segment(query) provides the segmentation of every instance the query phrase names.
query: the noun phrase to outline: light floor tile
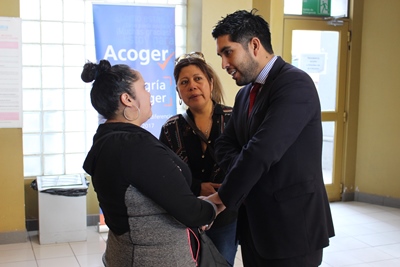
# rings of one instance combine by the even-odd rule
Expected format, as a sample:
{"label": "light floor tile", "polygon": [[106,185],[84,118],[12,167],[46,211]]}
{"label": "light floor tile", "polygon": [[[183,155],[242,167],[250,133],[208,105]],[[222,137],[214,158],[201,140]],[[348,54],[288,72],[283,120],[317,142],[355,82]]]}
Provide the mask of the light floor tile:
{"label": "light floor tile", "polygon": [[21,261],[26,261],[35,260],[35,258],[32,249],[29,249],[25,248],[26,249],[5,250],[1,250],[0,253],[0,263],[16,262]]}
{"label": "light floor tile", "polygon": [[[369,234],[376,233],[380,233],[398,231],[396,230],[400,229],[400,220],[396,220],[394,221],[390,221],[380,222],[368,224],[363,225],[364,228],[366,228],[366,230],[370,230]],[[356,235],[357,235],[357,233],[353,234]]]}
{"label": "light floor tile", "polygon": [[391,255],[396,258],[399,258],[400,260],[400,243],[397,243],[397,244],[381,246],[380,246],[376,248],[386,253]]}
{"label": "light floor tile", "polygon": [[362,249],[354,250],[352,252],[352,257],[360,259],[362,262],[367,263],[375,262],[380,261],[389,260],[393,258],[394,257],[376,248],[364,248],[366,249]]}
{"label": "light floor tile", "polygon": [[103,240],[96,242],[80,242],[70,243],[72,249],[75,255],[79,255],[94,254],[104,253],[106,246],[106,242]]}
{"label": "light floor tile", "polygon": [[[330,239],[330,246],[325,249],[321,267],[400,267],[400,209],[386,207],[359,202],[333,202],[331,207],[335,228],[336,236]],[[107,233],[99,233],[96,226],[88,226],[87,231],[87,240],[83,242],[75,242],[40,245],[37,231],[28,232],[28,241],[24,243],[0,245],[0,267],[103,267],[101,259],[106,247]],[[240,246],[235,259],[235,267],[243,267]]]}
{"label": "light floor tile", "polygon": [[34,251],[36,259],[43,259],[56,258],[71,257],[75,256],[69,244],[67,243],[63,245],[60,245],[62,244],[51,246],[47,245],[40,247],[34,247]]}
{"label": "light floor tile", "polygon": [[330,246],[324,249],[324,253],[330,252],[345,251],[356,249],[365,248],[369,247],[369,245],[355,238],[350,236],[344,237],[336,237],[336,236],[330,239]]}
{"label": "light floor tile", "polygon": [[350,265],[360,264],[364,263],[363,261],[355,257],[354,256],[352,251],[338,251],[340,252],[324,253],[323,257],[323,261],[329,265],[329,266],[336,267]]}
{"label": "light floor tile", "polygon": [[0,267],[37,267],[37,262],[34,260],[30,261],[26,261],[14,262],[4,263],[0,263]]}
{"label": "light floor tile", "polygon": [[14,250],[23,249],[31,249],[32,247],[29,241],[24,243],[18,243],[8,244],[0,245],[0,251]]}
{"label": "light floor tile", "polygon": [[389,232],[385,233],[382,233],[366,235],[361,235],[354,237],[357,239],[371,246],[376,246],[389,245],[393,244],[400,243],[400,237],[398,236],[398,232]]}
{"label": "light floor tile", "polygon": [[80,265],[80,267],[103,267],[102,258],[103,253],[98,253],[100,254],[81,255],[78,255],[77,258]]}
{"label": "light floor tile", "polygon": [[370,263],[370,267],[399,267],[400,265],[400,259],[394,259],[390,260],[382,261],[378,262]]}
{"label": "light floor tile", "polygon": [[39,267],[80,267],[78,261],[75,257],[57,257],[59,258],[43,259],[37,260],[38,266]]}

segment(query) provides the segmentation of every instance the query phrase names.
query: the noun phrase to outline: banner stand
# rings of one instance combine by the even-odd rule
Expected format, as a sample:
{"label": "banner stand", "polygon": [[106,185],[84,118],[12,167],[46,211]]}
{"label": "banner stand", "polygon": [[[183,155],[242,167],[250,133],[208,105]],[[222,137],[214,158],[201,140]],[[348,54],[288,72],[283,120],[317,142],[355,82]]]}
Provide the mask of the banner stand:
{"label": "banner stand", "polygon": [[[152,117],[141,126],[158,138],[162,125],[171,117],[177,113],[176,104],[176,93],[173,75],[175,52],[175,6],[150,6],[97,4],[93,4],[93,17],[96,60],[107,59],[112,65],[119,64],[125,64],[138,71],[142,74],[145,81],[146,90],[151,94]],[[98,232],[108,232],[109,229],[105,223],[103,213],[100,208]],[[102,124],[100,116],[98,122]]]}

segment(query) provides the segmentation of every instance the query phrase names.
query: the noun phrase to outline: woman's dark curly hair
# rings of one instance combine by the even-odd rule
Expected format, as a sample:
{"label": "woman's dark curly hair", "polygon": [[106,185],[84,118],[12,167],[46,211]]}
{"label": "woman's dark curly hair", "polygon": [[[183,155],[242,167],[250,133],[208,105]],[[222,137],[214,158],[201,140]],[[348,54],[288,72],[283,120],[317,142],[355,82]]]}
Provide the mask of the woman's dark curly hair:
{"label": "woman's dark curly hair", "polygon": [[84,65],[81,77],[82,80],[87,83],[94,81],[92,87],[90,95],[92,104],[98,113],[107,119],[111,119],[116,115],[116,111],[118,110],[120,101],[119,99],[121,94],[128,93],[135,100],[135,92],[132,84],[138,80],[140,76],[139,72],[132,69],[127,65],[123,64],[119,64],[112,66],[108,60],[100,60],[99,64],[88,62]]}

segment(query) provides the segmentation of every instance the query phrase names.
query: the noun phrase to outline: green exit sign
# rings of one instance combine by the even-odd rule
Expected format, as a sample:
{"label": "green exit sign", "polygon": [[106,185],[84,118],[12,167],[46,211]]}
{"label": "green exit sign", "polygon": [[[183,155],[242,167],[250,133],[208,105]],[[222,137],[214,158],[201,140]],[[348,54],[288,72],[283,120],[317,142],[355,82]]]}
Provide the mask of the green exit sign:
{"label": "green exit sign", "polygon": [[331,0],[303,0],[302,9],[302,15],[325,16],[330,16],[331,12]]}

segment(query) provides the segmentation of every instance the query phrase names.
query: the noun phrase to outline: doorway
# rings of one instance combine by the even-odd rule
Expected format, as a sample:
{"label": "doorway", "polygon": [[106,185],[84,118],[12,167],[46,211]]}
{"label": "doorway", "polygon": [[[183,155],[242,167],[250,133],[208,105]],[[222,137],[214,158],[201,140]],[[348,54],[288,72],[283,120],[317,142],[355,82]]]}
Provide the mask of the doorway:
{"label": "doorway", "polygon": [[348,44],[350,40],[348,22],[344,21],[340,23],[329,23],[320,18],[284,18],[283,58],[287,61],[308,73],[315,83],[321,103],[322,115],[323,137],[323,142],[322,163],[324,180],[329,200],[334,201],[340,200],[342,191],[341,185],[343,169],[343,161],[344,127],[347,117],[345,109],[346,79],[346,75]]}

